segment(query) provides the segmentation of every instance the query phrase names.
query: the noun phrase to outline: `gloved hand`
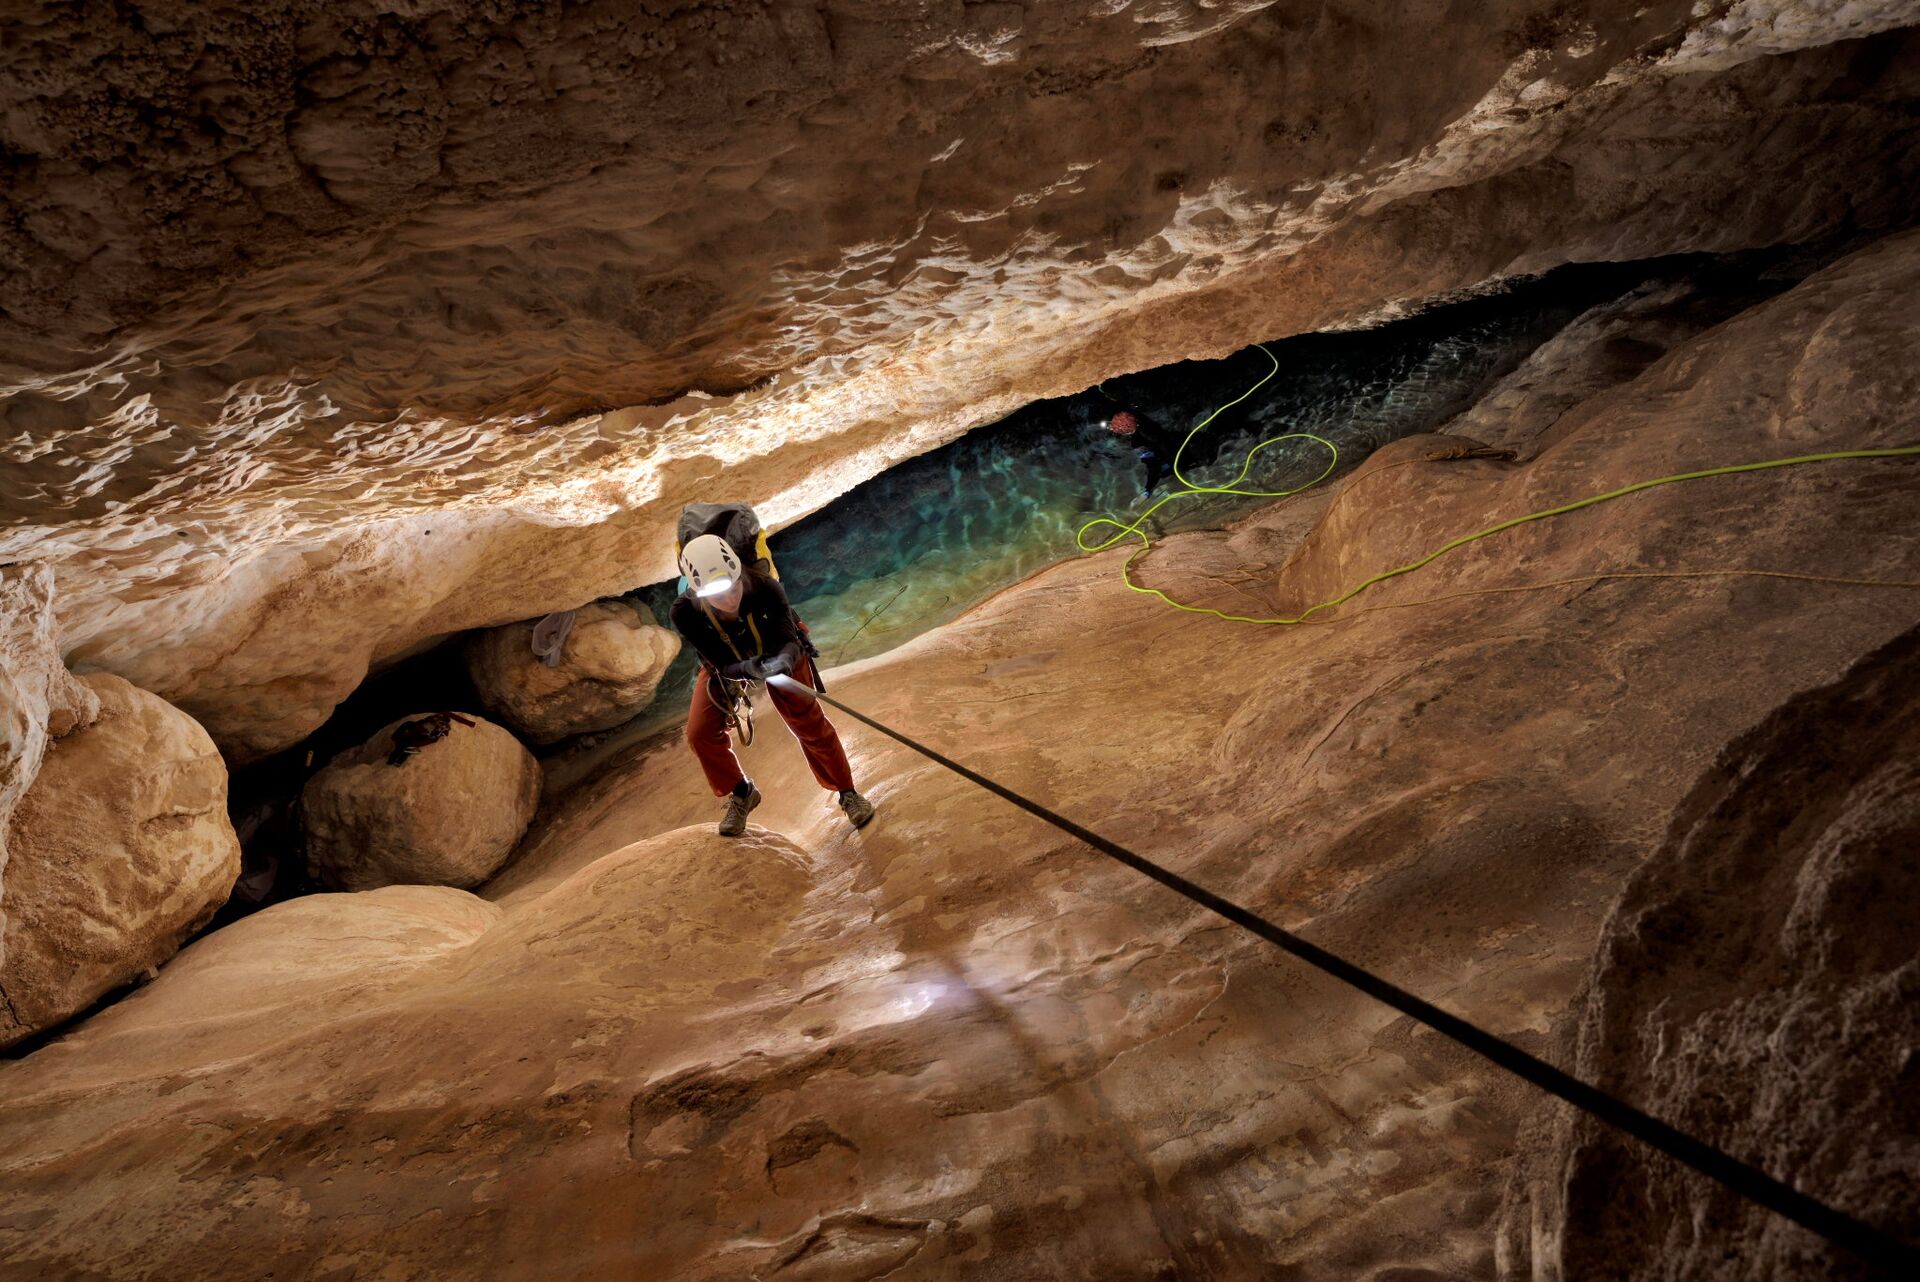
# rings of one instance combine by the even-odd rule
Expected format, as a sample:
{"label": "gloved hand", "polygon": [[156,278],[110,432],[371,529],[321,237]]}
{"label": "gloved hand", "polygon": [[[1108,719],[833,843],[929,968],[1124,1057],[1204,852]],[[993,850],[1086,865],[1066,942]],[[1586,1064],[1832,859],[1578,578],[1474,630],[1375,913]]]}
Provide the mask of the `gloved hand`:
{"label": "gloved hand", "polygon": [[792,669],[791,659],[782,653],[769,656],[744,660],[727,666],[721,673],[722,677],[731,680],[765,681],[771,676],[789,673]]}
{"label": "gloved hand", "polygon": [[784,652],[749,661],[754,670],[754,679],[764,681],[774,676],[787,674],[792,671],[792,662],[788,655]]}

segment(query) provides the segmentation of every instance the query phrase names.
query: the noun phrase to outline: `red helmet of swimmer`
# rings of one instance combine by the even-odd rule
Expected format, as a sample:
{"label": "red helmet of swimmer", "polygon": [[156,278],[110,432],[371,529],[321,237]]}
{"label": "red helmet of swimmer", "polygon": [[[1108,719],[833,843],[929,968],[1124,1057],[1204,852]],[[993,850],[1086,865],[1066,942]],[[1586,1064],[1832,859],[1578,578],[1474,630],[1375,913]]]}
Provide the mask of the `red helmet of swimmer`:
{"label": "red helmet of swimmer", "polygon": [[1107,424],[1109,430],[1116,434],[1125,436],[1134,434],[1139,426],[1139,421],[1133,413],[1125,410],[1121,410],[1112,415]]}

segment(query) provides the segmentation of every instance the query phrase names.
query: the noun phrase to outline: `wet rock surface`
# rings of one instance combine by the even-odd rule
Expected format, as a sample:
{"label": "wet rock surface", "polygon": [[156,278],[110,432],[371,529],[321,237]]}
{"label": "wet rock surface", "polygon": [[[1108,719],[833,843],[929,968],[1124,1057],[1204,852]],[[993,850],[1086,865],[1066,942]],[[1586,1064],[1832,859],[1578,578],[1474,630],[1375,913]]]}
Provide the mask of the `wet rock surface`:
{"label": "wet rock surface", "polygon": [[[359,747],[337,757],[308,781],[300,799],[308,872],[324,885],[341,890],[367,890],[398,883],[473,887],[498,870],[527,828],[539,799],[539,764],[511,733],[477,716],[421,713],[392,723]],[[441,735],[411,750],[399,745],[421,725],[429,727],[414,743],[440,729]]]}
{"label": "wet rock surface", "polygon": [[513,730],[537,745],[620,725],[647,707],[681,644],[677,633],[660,626],[646,607],[626,601],[602,601],[578,608],[556,664],[550,666],[535,654],[530,643],[538,620],[529,620],[486,631],[468,640],[465,659],[468,671],[487,708]]}
{"label": "wet rock surface", "polygon": [[[0,1074],[0,1261],[42,1277],[258,1277],[377,1270],[435,1278],[1040,1277],[1491,1277],[1498,1269],[1502,1187],[1537,1098],[1479,1061],[1260,945],[893,743],[840,719],[856,775],[880,817],[853,832],[783,735],[764,735],[744,759],[768,799],[738,842],[713,835],[716,806],[679,741],[640,748],[559,804],[481,896],[412,887],[278,905],[195,945],[151,986]],[[1730,742],[1920,622],[1916,593],[1758,573],[1920,580],[1912,464],[1863,461],[1669,486],[1480,542],[1364,594],[1324,625],[1227,630],[1126,591],[1118,552],[1056,566],[892,653],[828,673],[835,695],[1533,1050],[1551,1056],[1619,896]],[[1474,528],[1654,475],[1801,452],[1905,443],[1911,429],[1920,236],[1865,250],[1550,415],[1554,430],[1520,461],[1426,459],[1451,437],[1411,438],[1384,449],[1337,489],[1267,509],[1231,530],[1170,537],[1135,572],[1180,597],[1236,612],[1293,613]],[[1829,911],[1908,913],[1808,885],[1789,927],[1812,948],[1892,936],[1819,924]],[[1900,1160],[1899,1114],[1836,1116],[1866,1172]],[[1710,1219],[1700,1231],[1728,1261],[1778,1258],[1742,1223]],[[1807,983],[1893,961],[1872,949],[1828,958]],[[244,1013],[216,1009],[254,973],[272,980]],[[1727,1049],[1727,1071],[1764,1073],[1744,1032]],[[300,984],[297,958],[325,954],[325,983]]]}
{"label": "wet rock surface", "polygon": [[90,723],[53,741],[37,777],[16,807],[7,828],[5,951],[0,961],[0,1048],[86,1010],[95,1000],[167,961],[222,905],[240,869],[240,846],[226,815],[227,776],[224,764],[205,731],[172,705],[109,674],[96,674],[81,681],[98,714]]}

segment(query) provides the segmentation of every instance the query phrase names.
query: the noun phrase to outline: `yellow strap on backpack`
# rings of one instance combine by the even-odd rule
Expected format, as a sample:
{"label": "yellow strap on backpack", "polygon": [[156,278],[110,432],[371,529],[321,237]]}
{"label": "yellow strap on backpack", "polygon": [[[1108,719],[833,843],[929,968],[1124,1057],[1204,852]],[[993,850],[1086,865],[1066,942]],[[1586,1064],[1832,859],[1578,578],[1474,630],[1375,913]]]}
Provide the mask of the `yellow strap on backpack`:
{"label": "yellow strap on backpack", "polygon": [[[725,642],[737,661],[745,661],[744,657],[714,613],[704,600],[697,599],[704,614]],[[756,655],[764,655],[766,648],[764,642],[751,615],[747,613],[744,617],[754,641]]]}

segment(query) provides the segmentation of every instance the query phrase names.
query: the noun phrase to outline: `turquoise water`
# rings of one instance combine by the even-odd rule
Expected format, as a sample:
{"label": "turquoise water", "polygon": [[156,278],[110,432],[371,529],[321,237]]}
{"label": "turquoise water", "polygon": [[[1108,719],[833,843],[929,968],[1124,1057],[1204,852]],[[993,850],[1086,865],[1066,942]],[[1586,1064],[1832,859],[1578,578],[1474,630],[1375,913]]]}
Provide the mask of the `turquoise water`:
{"label": "turquoise water", "polygon": [[[769,539],[782,579],[829,666],[881,652],[955,617],[999,589],[1078,552],[1074,531],[1097,515],[1133,519],[1155,500],[1140,497],[1142,466],[1104,430],[1104,419],[1124,402],[1181,434],[1256,383],[1273,365],[1253,347],[1223,360],[1181,363],[1111,381],[1102,389],[1037,403],[876,477]],[[1259,440],[1288,432],[1312,432],[1337,444],[1343,472],[1394,439],[1435,429],[1469,406],[1577,314],[1653,275],[1648,264],[1571,267],[1492,296],[1446,305],[1371,330],[1297,337],[1268,344],[1281,369],[1248,400],[1218,416],[1191,448],[1181,470],[1198,484],[1225,484]],[[1304,484],[1325,469],[1327,453],[1309,441],[1263,450],[1246,486],[1272,490]],[[1162,530],[1217,524],[1266,501],[1209,496],[1180,500],[1153,518]],[[662,686],[654,708],[665,711],[684,705],[694,661],[684,652]],[[678,585],[665,582],[637,593],[663,622]]]}

